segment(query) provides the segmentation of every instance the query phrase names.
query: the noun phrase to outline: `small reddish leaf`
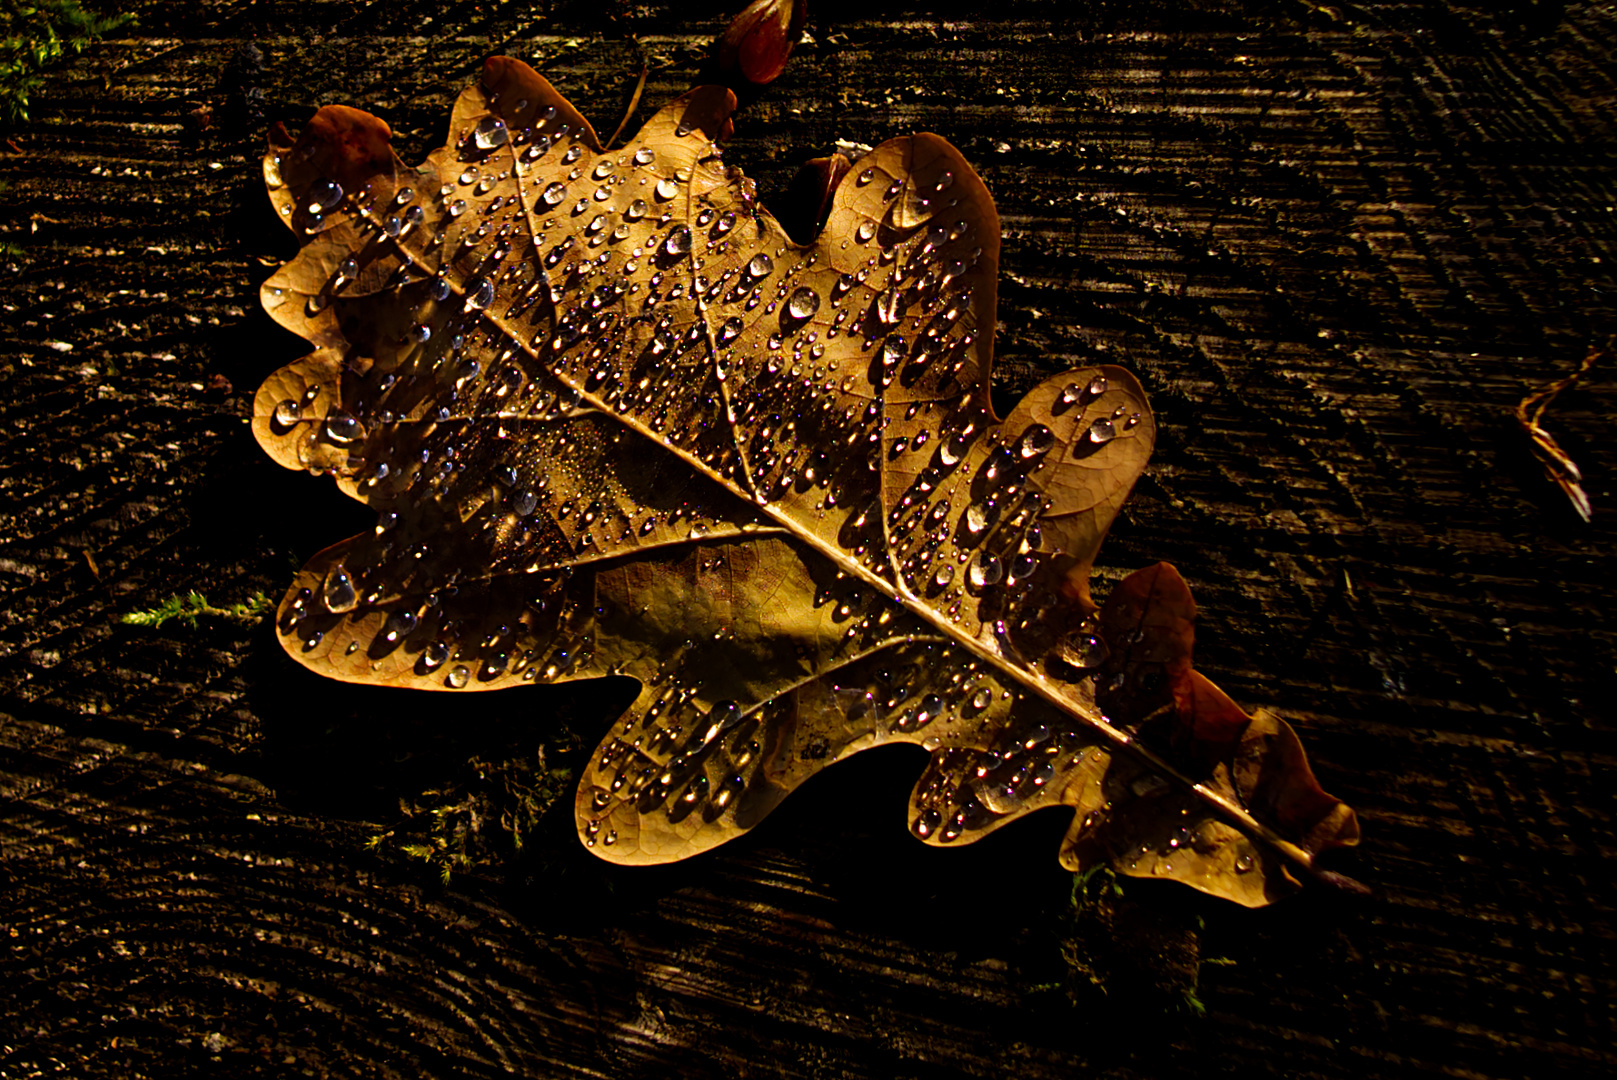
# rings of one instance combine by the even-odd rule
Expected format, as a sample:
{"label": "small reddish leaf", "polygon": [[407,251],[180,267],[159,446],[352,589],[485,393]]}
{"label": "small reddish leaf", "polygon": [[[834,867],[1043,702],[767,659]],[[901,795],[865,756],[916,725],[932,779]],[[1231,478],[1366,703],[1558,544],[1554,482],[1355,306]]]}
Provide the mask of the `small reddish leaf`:
{"label": "small reddish leaf", "polygon": [[717,61],[719,70],[730,76],[739,75],[748,82],[760,86],[772,82],[782,72],[801,33],[807,14],[807,0],[755,0],[732,19],[718,44]]}

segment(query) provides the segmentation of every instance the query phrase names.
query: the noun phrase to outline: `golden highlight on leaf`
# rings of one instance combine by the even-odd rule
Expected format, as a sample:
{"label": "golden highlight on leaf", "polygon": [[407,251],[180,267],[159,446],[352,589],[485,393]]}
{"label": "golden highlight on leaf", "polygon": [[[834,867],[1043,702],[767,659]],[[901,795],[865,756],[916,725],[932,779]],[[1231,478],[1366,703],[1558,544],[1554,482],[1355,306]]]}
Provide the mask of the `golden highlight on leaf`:
{"label": "golden highlight on leaf", "polygon": [[449,143],[413,169],[390,154],[384,124],[355,110],[324,108],[296,139],[277,135],[264,162],[272,199],[303,247],[262,289],[265,308],[315,350],[267,379],[254,401],[254,434],[280,464],[334,476],[341,491],[377,511],[376,527],[312,558],[278,608],[276,627],[289,654],[316,672],[347,681],[457,693],[625,674],[642,686],[581,773],[574,809],[582,842],[612,862],[657,864],[706,850],[750,829],[808,777],[845,756],[891,742],[919,744],[931,758],[910,799],[909,829],[930,845],[965,844],[1037,808],[1062,805],[1075,815],[1062,861],[1172,878],[1252,906],[1285,894],[1321,851],[1357,838],[1351,811],[1319,789],[1287,725],[1244,713],[1191,668],[1193,605],[1180,577],[1165,565],[1133,575],[1097,610],[1087,580],[1101,541],[1149,456],[1156,430],[1142,387],[1122,367],[1085,367],[1045,381],[1000,420],[989,403],[1000,224],[985,186],[955,149],[933,134],[896,139],[825,175],[824,229],[795,243],[722,154],[736,99],[724,88],[697,88],[663,108],[622,150],[604,151],[590,127],[544,79],[517,61],[496,57],[456,104]]}

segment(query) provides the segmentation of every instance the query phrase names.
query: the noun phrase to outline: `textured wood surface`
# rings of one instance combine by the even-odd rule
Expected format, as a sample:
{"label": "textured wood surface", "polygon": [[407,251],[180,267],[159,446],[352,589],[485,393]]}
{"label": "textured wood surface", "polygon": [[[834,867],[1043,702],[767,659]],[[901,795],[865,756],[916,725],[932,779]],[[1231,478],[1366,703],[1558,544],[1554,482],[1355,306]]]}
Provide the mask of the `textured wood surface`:
{"label": "textured wood surface", "polygon": [[[1616,12],[1610,3],[1002,2],[989,22],[978,5],[821,4],[785,77],[740,115],[730,160],[779,192],[802,158],[919,129],[944,134],[981,170],[1005,220],[999,372],[1008,397],[1055,369],[1105,358],[1137,371],[1159,413],[1160,450],[1102,554],[1102,583],[1158,558],[1178,565],[1203,607],[1198,664],[1244,704],[1274,707],[1298,727],[1326,787],[1359,809],[1365,844],[1333,864],[1376,890],[1365,900],[1318,892],[1254,914],[1138,885],[1140,903],[1204,924],[1200,952],[1236,963],[1202,968],[1199,1020],[1119,989],[1102,1007],[1073,1011],[1036,987],[1058,972],[1060,822],[1035,818],[964,851],[929,851],[906,837],[901,810],[920,757],[875,753],[831,769],[744,841],[684,865],[631,872],[598,866],[557,822],[547,822],[506,874],[438,887],[418,862],[366,850],[405,796],[442,781],[470,756],[531,749],[566,722],[590,744],[624,699],[621,687],[450,698],[327,685],[285,660],[266,627],[219,619],[145,630],[116,620],[194,587],[219,605],[282,588],[301,559],[366,522],[328,483],[277,470],[253,446],[243,418],[258,380],[301,349],[256,309],[257,285],[292,247],[267,210],[256,165],[266,119],[298,124],[323,102],[357,103],[387,119],[407,160],[442,141],[449,103],[491,51],[526,57],[608,131],[647,59],[649,107],[691,84],[725,12],[654,4],[152,2],[135,37],[101,45],[58,75],[0,160],[7,240],[0,318],[0,1076],[611,1076],[1606,1076],[1617,1070],[1611,809],[1614,679],[1612,360],[1552,406],[1546,424],[1588,476],[1595,521],[1585,526],[1539,472],[1509,410],[1617,330]],[[199,102],[214,108],[209,131],[185,127]],[[264,64],[229,63],[254,38]]]}

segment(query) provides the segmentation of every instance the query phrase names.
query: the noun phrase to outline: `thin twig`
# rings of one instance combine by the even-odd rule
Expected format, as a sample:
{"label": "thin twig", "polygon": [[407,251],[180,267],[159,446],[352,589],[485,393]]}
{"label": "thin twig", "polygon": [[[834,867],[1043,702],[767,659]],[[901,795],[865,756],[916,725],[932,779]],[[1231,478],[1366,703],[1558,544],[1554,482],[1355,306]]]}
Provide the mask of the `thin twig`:
{"label": "thin twig", "polygon": [[1577,383],[1592,367],[1599,358],[1609,352],[1612,342],[1608,341],[1604,346],[1592,345],[1576,372],[1529,395],[1518,404],[1514,412],[1515,419],[1529,439],[1532,452],[1544,469],[1547,477],[1565,493],[1584,522],[1591,521],[1592,511],[1590,500],[1581,485],[1582,476],[1577,466],[1542,426],[1543,414],[1559,393]]}
{"label": "thin twig", "polygon": [[618,138],[637,109],[646,84],[649,70],[649,64],[643,62],[636,86],[622,119],[612,134],[603,145],[608,148],[615,144]]}

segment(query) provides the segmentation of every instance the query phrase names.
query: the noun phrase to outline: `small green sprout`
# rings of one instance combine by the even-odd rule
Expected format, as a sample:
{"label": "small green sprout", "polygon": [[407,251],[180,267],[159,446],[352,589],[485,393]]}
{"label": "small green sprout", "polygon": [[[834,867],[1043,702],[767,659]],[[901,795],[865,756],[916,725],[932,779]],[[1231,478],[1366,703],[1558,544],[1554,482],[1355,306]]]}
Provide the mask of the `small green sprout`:
{"label": "small green sprout", "polygon": [[126,624],[155,628],[172,619],[194,629],[199,618],[204,616],[254,622],[274,609],[273,601],[262,591],[255,592],[244,601],[222,607],[213,606],[202,593],[192,590],[187,593],[174,595],[155,608],[131,612],[123,615],[120,621]]}

